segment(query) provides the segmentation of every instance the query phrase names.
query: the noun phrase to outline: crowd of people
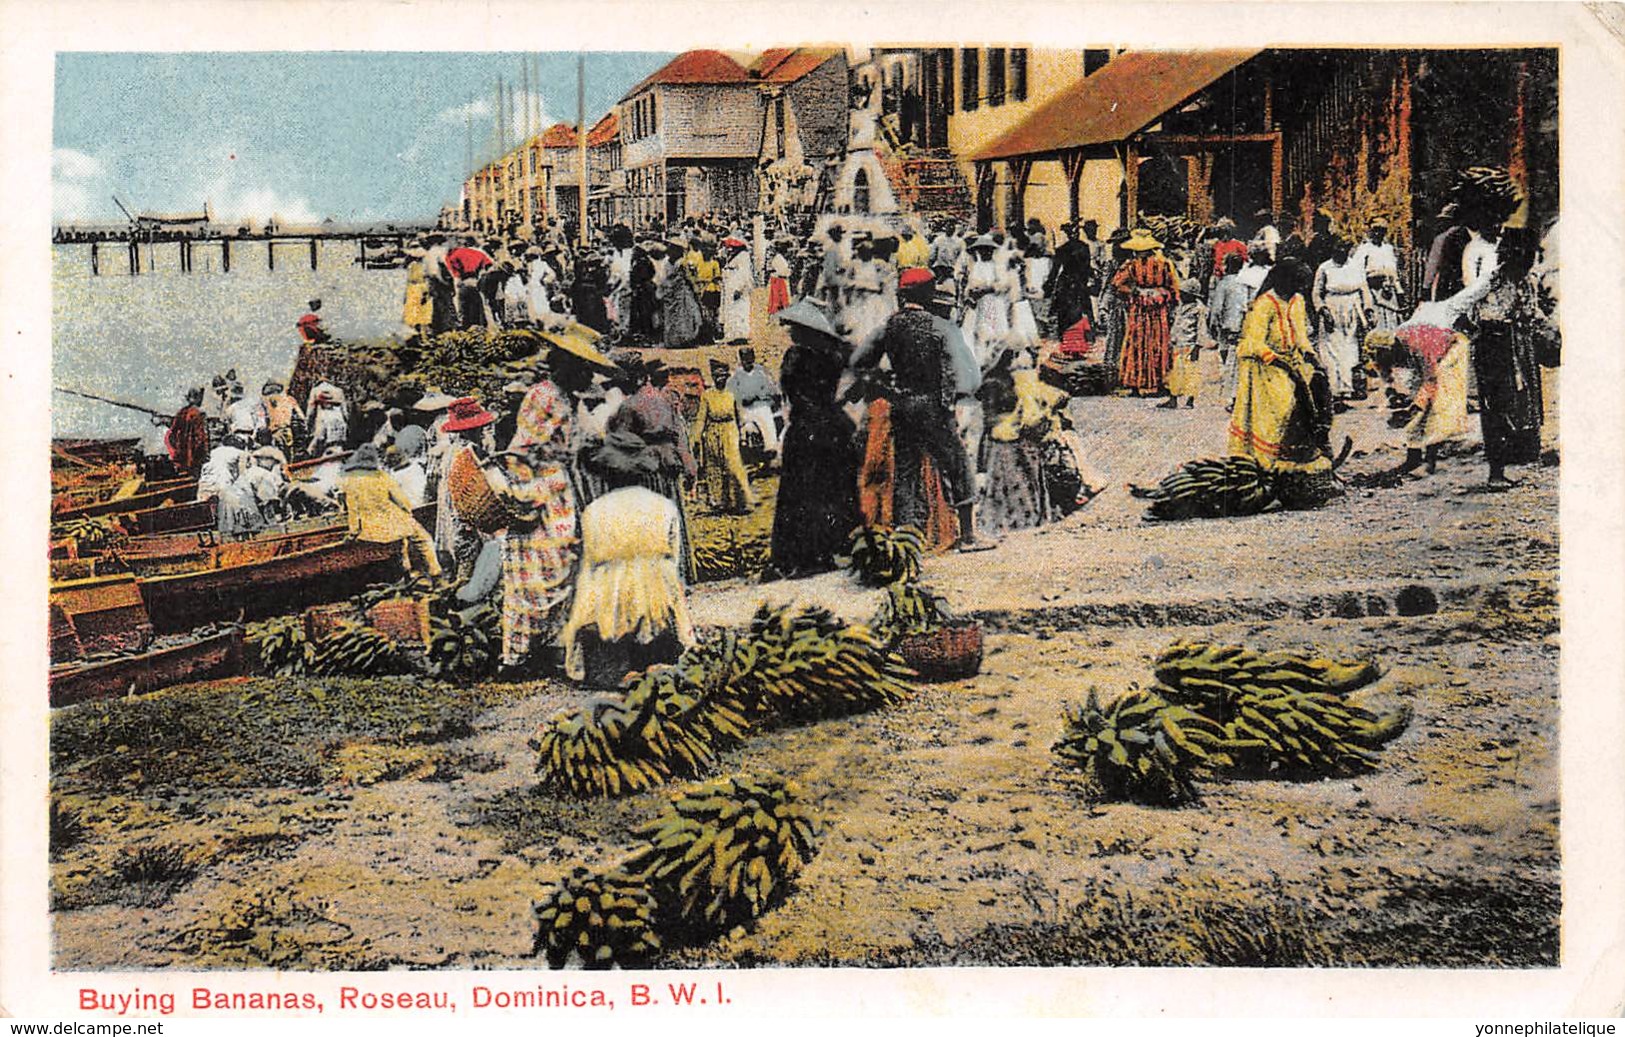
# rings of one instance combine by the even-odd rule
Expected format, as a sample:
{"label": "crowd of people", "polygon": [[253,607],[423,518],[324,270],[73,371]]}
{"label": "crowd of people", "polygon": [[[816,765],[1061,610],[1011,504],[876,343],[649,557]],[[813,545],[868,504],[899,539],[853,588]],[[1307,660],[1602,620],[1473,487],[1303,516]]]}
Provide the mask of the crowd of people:
{"label": "crowd of people", "polygon": [[[1505,467],[1537,460],[1541,421],[1540,366],[1556,364],[1554,257],[1526,230],[1505,227],[1522,197],[1504,172],[1471,169],[1460,178],[1421,283],[1405,288],[1386,223],[1373,219],[1356,245],[1319,212],[1306,234],[1259,216],[1245,230],[1225,218],[1204,229],[1146,220],[1101,240],[1093,223],[972,234],[953,221],[888,229],[839,217],[789,233],[760,219],[699,218],[640,234],[615,225],[588,249],[569,247],[575,228],[556,222],[529,244],[429,234],[412,253],[403,317],[422,345],[451,328],[533,326],[550,345],[498,401],[400,387],[384,401],[351,401],[340,386],[321,380],[299,401],[273,380],[251,398],[233,370],[190,392],[167,435],[175,467],[199,476],[199,499],[215,499],[221,535],[247,536],[292,517],[344,512],[351,537],[404,544],[410,567],[454,584],[465,602],[501,599],[504,665],[513,671],[546,664],[600,684],[693,642],[684,593],[696,574],[690,519],[697,509],[746,515],[761,502],[753,471],[779,473],[766,577],[797,577],[833,568],[857,527],[916,527],[931,550],[983,550],[1002,535],[1076,512],[1104,488],[1073,426],[1068,363],[1104,369],[1119,395],[1156,397],[1171,409],[1219,385],[1227,415],[1228,450],[1280,470],[1330,473],[1334,417],[1365,399],[1386,403],[1408,449],[1396,477],[1432,472],[1442,444],[1466,433],[1469,396],[1476,392],[1492,489],[1510,486]],[[710,344],[710,383],[680,392],[666,366],[642,347]],[[758,287],[790,343],[775,375],[757,362],[751,300]],[[316,299],[297,327],[305,344],[326,342]],[[434,504],[432,529],[413,514]]]}

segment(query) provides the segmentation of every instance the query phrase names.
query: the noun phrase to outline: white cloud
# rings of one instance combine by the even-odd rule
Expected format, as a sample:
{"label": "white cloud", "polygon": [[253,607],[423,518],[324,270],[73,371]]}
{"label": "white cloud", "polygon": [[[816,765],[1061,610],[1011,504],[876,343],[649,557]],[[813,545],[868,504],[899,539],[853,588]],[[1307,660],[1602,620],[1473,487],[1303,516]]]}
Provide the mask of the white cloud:
{"label": "white cloud", "polygon": [[107,219],[112,204],[106,181],[106,168],[104,163],[92,155],[70,148],[57,148],[52,151],[52,195],[53,217],[58,220],[87,222]]}
{"label": "white cloud", "polygon": [[[495,108],[494,90],[491,96],[480,97],[463,104],[442,109],[420,129],[410,144],[396,156],[403,163],[414,165],[430,157],[436,143],[446,141],[448,132],[455,143],[454,153],[461,158],[464,150],[466,129],[472,124],[476,160],[490,156],[493,140],[492,125]],[[510,149],[524,138],[528,128],[531,133],[539,133],[556,121],[549,111],[546,98],[542,94],[515,90],[509,112],[507,138]]]}

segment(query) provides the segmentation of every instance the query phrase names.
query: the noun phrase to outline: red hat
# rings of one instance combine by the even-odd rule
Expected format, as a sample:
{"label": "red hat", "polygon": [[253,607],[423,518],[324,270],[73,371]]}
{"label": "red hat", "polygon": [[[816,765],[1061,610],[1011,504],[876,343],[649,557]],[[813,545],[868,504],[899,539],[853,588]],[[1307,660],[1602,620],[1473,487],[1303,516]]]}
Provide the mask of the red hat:
{"label": "red hat", "polygon": [[721,244],[728,247],[737,248],[747,248],[746,242],[736,237],[731,236],[722,240]]}
{"label": "red hat", "polygon": [[935,276],[929,269],[922,267],[909,267],[902,271],[899,278],[899,287],[903,289],[930,285],[935,282]]}
{"label": "red hat", "polygon": [[496,416],[483,408],[474,397],[466,397],[453,401],[448,410],[448,419],[443,427],[447,432],[458,432],[480,428],[495,421]]}

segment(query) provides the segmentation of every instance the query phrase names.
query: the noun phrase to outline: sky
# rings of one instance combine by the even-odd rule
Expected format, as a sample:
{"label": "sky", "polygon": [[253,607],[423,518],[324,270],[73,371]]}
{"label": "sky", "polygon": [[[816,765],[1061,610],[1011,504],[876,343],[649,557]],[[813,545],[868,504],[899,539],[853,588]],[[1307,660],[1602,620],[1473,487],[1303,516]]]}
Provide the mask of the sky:
{"label": "sky", "polygon": [[[491,156],[496,77],[521,87],[523,61],[533,57],[540,74],[530,86],[542,109],[542,126],[576,119],[576,54],[368,52],[264,53],[97,54],[68,52],[57,56],[53,145],[53,215],[58,222],[124,222],[113,195],[135,211],[198,211],[207,200],[220,220],[279,218],[282,222],[428,220],[456,200],[466,167],[468,117],[473,116],[476,160]],[[600,52],[586,58],[586,109],[589,126],[644,77],[670,59],[670,54]],[[513,140],[517,140],[522,114],[515,114]]]}

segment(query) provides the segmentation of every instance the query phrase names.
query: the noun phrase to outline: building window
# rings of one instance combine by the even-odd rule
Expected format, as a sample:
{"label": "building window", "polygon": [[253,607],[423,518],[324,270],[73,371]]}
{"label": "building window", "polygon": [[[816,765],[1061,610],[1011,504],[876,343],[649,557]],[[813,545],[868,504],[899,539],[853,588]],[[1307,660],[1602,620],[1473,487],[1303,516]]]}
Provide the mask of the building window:
{"label": "building window", "polygon": [[1002,48],[989,48],[987,58],[987,102],[990,107],[999,106],[1005,102],[1006,94],[1006,50]]}
{"label": "building window", "polygon": [[1085,49],[1083,53],[1084,76],[1091,75],[1109,63],[1112,57],[1111,49]]}
{"label": "building window", "polygon": [[961,107],[965,112],[976,110],[980,104],[980,52],[972,48],[965,48],[960,50],[961,60]]}
{"label": "building window", "polygon": [[1028,96],[1028,50],[1024,48],[1015,48],[1010,51],[1009,59],[1011,99],[1015,102],[1025,102]]}

